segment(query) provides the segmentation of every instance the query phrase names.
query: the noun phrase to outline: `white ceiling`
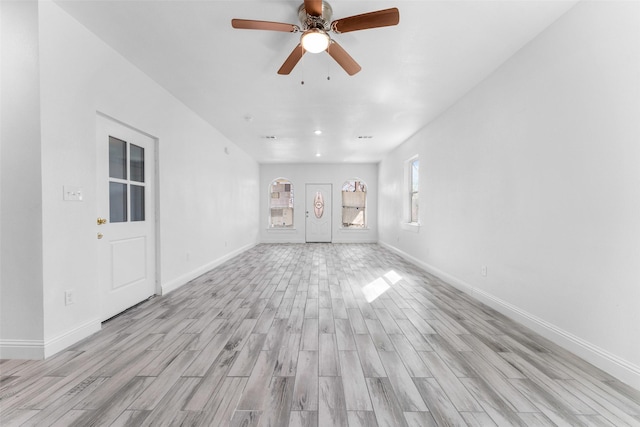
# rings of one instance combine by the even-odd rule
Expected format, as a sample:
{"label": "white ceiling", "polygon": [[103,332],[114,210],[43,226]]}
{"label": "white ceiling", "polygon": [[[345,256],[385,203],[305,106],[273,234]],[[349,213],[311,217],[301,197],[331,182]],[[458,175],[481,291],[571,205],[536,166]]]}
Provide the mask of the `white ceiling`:
{"label": "white ceiling", "polygon": [[396,26],[331,35],[363,67],[359,74],[349,77],[326,53],[305,55],[289,76],[275,73],[299,41],[299,34],[232,29],[231,18],[253,19],[298,24],[297,10],[302,1],[208,0],[141,1],[105,0],[81,1],[57,0],[59,5],[227,137],[262,163],[299,163],[376,162],[440,114],[575,4],[577,0],[468,0],[373,1],[339,0],[330,1],[335,19],[396,6],[400,12],[400,24]]}

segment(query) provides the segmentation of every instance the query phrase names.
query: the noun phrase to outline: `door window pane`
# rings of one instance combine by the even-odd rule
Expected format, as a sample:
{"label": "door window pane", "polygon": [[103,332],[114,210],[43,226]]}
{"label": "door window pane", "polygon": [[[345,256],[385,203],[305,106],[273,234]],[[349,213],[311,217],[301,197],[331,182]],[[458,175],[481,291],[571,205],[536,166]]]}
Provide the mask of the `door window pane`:
{"label": "door window pane", "polygon": [[110,223],[123,222],[127,222],[127,185],[122,183],[110,182],[109,185],[109,195],[110,217]]}
{"label": "door window pane", "polygon": [[127,179],[127,165],[126,142],[110,136],[109,139],[109,176],[112,178],[123,179]]}
{"label": "door window pane", "polygon": [[131,221],[145,221],[145,186],[132,185],[130,186],[131,196]]}
{"label": "door window pane", "polygon": [[130,144],[130,171],[131,181],[144,182],[144,148],[137,146],[133,144]]}

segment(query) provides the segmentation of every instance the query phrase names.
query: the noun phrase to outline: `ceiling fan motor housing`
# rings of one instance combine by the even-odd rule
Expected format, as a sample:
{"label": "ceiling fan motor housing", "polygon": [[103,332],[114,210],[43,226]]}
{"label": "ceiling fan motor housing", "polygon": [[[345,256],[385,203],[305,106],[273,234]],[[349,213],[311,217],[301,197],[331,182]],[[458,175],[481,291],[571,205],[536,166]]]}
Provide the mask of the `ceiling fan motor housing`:
{"label": "ceiling fan motor housing", "polygon": [[314,29],[318,29],[326,31],[330,31],[330,23],[332,15],[332,9],[330,5],[326,2],[322,0],[322,11],[321,15],[317,16],[313,16],[307,13],[304,3],[300,5],[298,12],[298,16],[302,26],[302,30]]}

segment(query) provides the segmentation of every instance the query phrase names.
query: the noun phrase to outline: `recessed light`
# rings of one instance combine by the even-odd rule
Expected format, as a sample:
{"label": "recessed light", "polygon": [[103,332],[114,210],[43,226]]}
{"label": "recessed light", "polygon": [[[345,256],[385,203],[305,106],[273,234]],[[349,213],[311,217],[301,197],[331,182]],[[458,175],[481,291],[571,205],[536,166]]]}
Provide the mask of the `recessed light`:
{"label": "recessed light", "polygon": [[321,157],[321,154],[320,153],[316,153],[316,157]]}
{"label": "recessed light", "polygon": [[316,135],[321,135],[322,133],[322,131],[320,130],[315,130],[314,133]]}

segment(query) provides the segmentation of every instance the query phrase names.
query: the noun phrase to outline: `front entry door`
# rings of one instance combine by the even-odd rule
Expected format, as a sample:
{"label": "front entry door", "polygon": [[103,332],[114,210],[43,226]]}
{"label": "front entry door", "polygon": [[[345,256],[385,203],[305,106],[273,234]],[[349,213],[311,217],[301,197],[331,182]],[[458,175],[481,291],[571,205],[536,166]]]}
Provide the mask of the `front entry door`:
{"label": "front entry door", "polygon": [[306,226],[305,228],[306,242],[332,242],[332,184],[306,184],[306,205],[305,209],[306,213]]}
{"label": "front entry door", "polygon": [[154,202],[155,164],[155,142],[152,138],[126,126],[98,114],[97,119],[97,207],[98,279],[101,296],[101,319],[105,320],[144,300],[155,293],[155,206]]}

